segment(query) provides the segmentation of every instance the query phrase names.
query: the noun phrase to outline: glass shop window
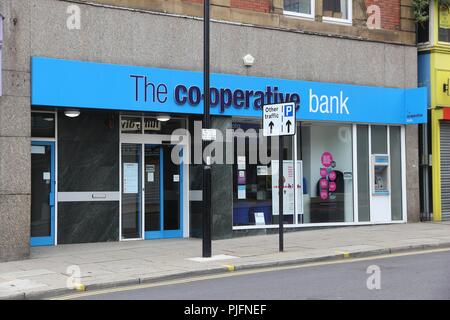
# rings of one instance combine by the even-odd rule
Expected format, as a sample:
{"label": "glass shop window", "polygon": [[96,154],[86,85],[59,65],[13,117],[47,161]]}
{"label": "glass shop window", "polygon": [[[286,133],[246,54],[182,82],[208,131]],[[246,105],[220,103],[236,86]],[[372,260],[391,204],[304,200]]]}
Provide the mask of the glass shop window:
{"label": "glass shop window", "polygon": [[175,130],[180,129],[187,129],[186,119],[182,118],[176,118],[168,117],[163,121],[155,117],[129,116],[121,116],[121,130],[123,134],[158,134],[171,135]]}
{"label": "glass shop window", "polygon": [[303,160],[303,223],[354,222],[353,209],[353,167],[352,126],[343,124],[307,123],[301,123],[301,136],[296,137],[300,140],[301,150],[298,158]]}
{"label": "glass shop window", "polygon": [[420,44],[424,44],[429,42],[430,40],[430,20],[432,19],[429,15],[429,8],[428,6],[425,10],[424,14],[429,17],[427,21],[417,23],[418,33],[418,43]]}
{"label": "glass shop window", "polygon": [[314,17],[314,4],[315,0],[284,0],[284,9],[285,13],[308,17]]}
{"label": "glass shop window", "polygon": [[55,130],[56,122],[54,113],[50,113],[32,112],[31,117],[31,131],[32,137],[45,138],[55,138]]}
{"label": "glass shop window", "polygon": [[121,132],[127,134],[141,134],[142,132],[142,117],[122,116],[121,119]]}
{"label": "glass shop window", "polygon": [[172,118],[167,121],[160,121],[156,118],[148,117],[144,117],[144,134],[160,134],[171,135],[175,130],[180,129],[186,129],[186,119]]}
{"label": "glass shop window", "polygon": [[439,1],[438,16],[438,40],[442,42],[450,42],[450,6],[442,1]]}
{"label": "glass shop window", "polygon": [[323,21],[334,21],[338,22],[339,21],[351,23],[352,17],[351,18],[352,4],[352,0],[323,0]]}
{"label": "glass shop window", "polygon": [[[269,158],[274,153],[274,158],[278,160],[278,141],[272,145],[272,139],[263,137],[259,133],[261,126],[260,122],[242,122],[233,122],[233,129],[235,130],[234,147],[233,182],[233,226],[270,225],[278,224],[278,209],[273,207],[272,201],[278,202],[278,192],[274,186],[278,184],[278,163],[276,160],[272,161],[263,160],[260,155],[265,152]],[[292,147],[293,137],[284,137],[284,163],[287,168],[292,163],[293,155]],[[284,223],[289,224],[294,223],[294,210],[285,207],[284,214]],[[286,193],[293,196],[293,190],[286,189]],[[236,132],[244,133],[246,137],[244,139]]]}

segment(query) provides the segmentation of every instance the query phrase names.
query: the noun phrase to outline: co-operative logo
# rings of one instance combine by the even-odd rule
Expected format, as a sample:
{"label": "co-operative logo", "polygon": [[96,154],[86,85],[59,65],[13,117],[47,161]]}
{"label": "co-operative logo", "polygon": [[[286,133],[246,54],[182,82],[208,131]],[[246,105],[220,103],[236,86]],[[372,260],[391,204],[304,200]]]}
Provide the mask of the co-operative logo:
{"label": "co-operative logo", "polygon": [[[295,108],[299,108],[301,99],[299,94],[294,92],[282,92],[278,86],[272,86],[268,85],[263,89],[257,90],[234,88],[217,88],[211,85],[210,92],[210,104],[211,108],[220,108],[220,113],[224,113],[228,108],[261,110],[265,104],[292,103],[292,110],[289,111],[292,117]],[[201,105],[204,98],[201,86],[178,84],[172,90],[168,84],[159,81],[155,81],[147,75],[129,75],[134,83],[134,98],[135,102],[162,104],[166,103],[170,97],[170,92],[173,91],[173,100],[179,107],[187,104],[193,107]]]}

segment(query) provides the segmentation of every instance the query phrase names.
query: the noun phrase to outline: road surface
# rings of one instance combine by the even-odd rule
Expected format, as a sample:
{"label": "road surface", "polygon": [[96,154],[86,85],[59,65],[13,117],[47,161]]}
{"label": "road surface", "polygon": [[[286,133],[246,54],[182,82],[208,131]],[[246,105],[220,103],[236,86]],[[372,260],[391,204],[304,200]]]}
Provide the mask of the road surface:
{"label": "road surface", "polygon": [[156,300],[194,300],[198,299],[215,300],[262,300],[295,299],[315,300],[332,299],[450,299],[450,250],[436,250],[434,251],[385,256],[381,258],[370,258],[323,263],[309,265],[246,271],[188,279],[170,281],[159,284],[151,284],[93,292],[89,292],[65,298],[74,299],[101,300],[107,299]]}

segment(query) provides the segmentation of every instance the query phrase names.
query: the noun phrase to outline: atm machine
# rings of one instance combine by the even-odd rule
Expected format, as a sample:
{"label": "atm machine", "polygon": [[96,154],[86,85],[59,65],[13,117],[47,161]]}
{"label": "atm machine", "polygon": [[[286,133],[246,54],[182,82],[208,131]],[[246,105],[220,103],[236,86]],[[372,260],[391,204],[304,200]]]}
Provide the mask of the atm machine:
{"label": "atm machine", "polygon": [[370,203],[371,205],[371,222],[391,222],[391,206],[390,177],[390,162],[389,155],[385,154],[375,154],[371,156],[370,186],[371,185],[370,195],[371,199]]}

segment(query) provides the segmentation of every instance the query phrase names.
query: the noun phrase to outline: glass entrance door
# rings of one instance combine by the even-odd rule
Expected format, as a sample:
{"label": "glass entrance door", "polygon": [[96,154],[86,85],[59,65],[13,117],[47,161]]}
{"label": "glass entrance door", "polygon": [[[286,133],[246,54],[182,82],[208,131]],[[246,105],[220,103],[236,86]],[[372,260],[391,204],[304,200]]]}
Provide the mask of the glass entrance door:
{"label": "glass entrance door", "polygon": [[182,181],[182,167],[172,161],[173,145],[122,143],[122,216],[121,220],[122,230],[122,239],[153,239],[182,237]]}
{"label": "glass entrance door", "polygon": [[173,146],[169,145],[145,145],[145,174],[144,179],[145,191],[144,200],[145,204],[144,208],[145,212],[145,239],[170,238],[182,237],[181,205],[182,201],[182,177],[181,166],[173,162],[172,155]]}
{"label": "glass entrance door", "polygon": [[122,239],[141,239],[142,237],[141,229],[142,213],[142,186],[141,182],[142,164],[142,144],[122,144],[122,202],[121,206],[122,212],[121,217]]}
{"label": "glass entrance door", "polygon": [[32,164],[31,169],[31,246],[45,246],[54,245],[55,233],[55,152],[54,150],[55,146],[54,142],[32,142],[31,153],[31,160]]}

